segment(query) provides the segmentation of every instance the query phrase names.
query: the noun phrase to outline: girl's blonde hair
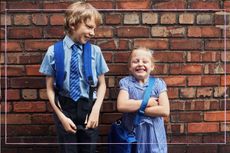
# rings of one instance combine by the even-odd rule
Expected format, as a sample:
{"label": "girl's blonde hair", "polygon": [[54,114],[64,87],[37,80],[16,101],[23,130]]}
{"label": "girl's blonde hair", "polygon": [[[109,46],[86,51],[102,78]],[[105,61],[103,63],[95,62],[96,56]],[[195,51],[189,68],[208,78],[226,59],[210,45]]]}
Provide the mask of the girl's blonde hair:
{"label": "girl's blonde hair", "polygon": [[156,61],[153,56],[154,51],[149,49],[145,47],[140,47],[133,49],[130,54],[129,59],[129,63],[128,63],[130,67],[131,62],[131,58],[132,58],[134,52],[137,51],[147,52],[149,55],[151,59],[152,64],[155,64]]}
{"label": "girl's blonde hair", "polygon": [[101,24],[102,23],[102,19],[101,15],[91,4],[84,2],[79,1],[70,5],[67,9],[65,13],[64,21],[64,25],[65,31],[67,34],[71,34],[71,26],[78,26],[79,23],[86,22],[87,19],[91,19],[94,18],[97,26]]}

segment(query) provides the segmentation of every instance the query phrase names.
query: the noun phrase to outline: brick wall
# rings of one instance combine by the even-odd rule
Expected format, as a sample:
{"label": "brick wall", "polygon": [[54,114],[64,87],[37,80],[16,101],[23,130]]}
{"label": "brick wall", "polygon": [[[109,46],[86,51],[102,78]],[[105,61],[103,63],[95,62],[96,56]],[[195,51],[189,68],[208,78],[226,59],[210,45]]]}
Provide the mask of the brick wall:
{"label": "brick wall", "polygon": [[[103,23],[96,31],[95,44],[99,45],[111,71],[106,76],[107,90],[101,113],[99,130],[100,136],[99,143],[106,143],[110,124],[122,115],[116,111],[116,98],[119,90],[118,85],[119,79],[128,74],[127,63],[129,52],[133,47],[145,46],[155,50],[154,55],[157,60],[156,69],[152,74],[164,79],[168,86],[168,92],[170,100],[171,114],[165,121],[169,146],[169,153],[225,153],[230,152],[229,138],[230,124],[229,86],[230,82],[230,44],[229,15],[224,16],[223,9],[228,13],[230,9],[230,1],[210,0],[135,0],[86,0],[100,10],[103,16]],[[56,137],[52,117],[52,112],[47,99],[45,87],[45,78],[38,71],[40,64],[48,46],[63,37],[63,10],[74,0],[47,0],[43,1],[27,0],[16,0],[6,1],[2,0],[1,5],[1,59],[1,120],[2,153],[32,153],[40,152],[44,153],[57,152],[57,145],[52,144],[46,145],[40,143],[55,143]],[[106,145],[98,145],[98,151],[102,153],[106,152]],[[7,129],[5,123],[5,113],[7,121]],[[6,33],[7,43],[4,41]],[[5,17],[7,26],[5,29]],[[7,63],[7,74],[5,67]],[[5,92],[7,96],[6,101]]]}

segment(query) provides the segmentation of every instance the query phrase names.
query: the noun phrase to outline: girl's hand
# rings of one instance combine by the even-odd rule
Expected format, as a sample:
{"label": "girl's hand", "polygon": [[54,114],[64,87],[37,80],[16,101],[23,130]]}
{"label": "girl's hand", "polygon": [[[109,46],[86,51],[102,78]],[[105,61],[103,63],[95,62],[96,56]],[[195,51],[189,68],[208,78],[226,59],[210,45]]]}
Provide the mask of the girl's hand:
{"label": "girl's hand", "polygon": [[63,126],[66,131],[66,132],[71,133],[76,133],[77,129],[76,125],[75,125],[71,119],[65,116],[63,116],[63,119],[62,117],[61,122]]}
{"label": "girl's hand", "polygon": [[158,103],[157,98],[153,97],[150,97],[148,102],[147,107],[158,106]]}

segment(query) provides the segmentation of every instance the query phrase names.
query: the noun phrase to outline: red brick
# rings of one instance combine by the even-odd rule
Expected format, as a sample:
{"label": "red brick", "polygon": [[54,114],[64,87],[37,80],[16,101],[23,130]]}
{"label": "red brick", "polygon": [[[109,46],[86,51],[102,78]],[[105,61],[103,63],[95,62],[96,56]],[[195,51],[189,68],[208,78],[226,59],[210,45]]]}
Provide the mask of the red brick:
{"label": "red brick", "polygon": [[[9,124],[20,124],[18,125],[25,124],[31,124],[31,115],[27,114],[7,114],[6,116],[7,120],[6,123]],[[1,117],[1,124],[2,124],[4,123]]]}
{"label": "red brick", "polygon": [[[8,112],[7,113],[12,111],[12,104],[9,102],[5,103],[1,103],[0,105],[0,109],[2,113]],[[3,114],[2,117],[5,117]]]}
{"label": "red brick", "polygon": [[[36,2],[25,2],[21,1],[19,2],[10,2],[6,3],[8,4],[8,9],[35,9],[39,9],[39,2],[38,1]],[[25,11],[27,10],[23,10]]]}
{"label": "red brick", "polygon": [[181,50],[187,49],[192,50],[196,49],[200,49],[202,48],[202,44],[201,40],[195,39],[194,40],[188,39],[190,40],[182,39],[175,39],[171,41],[171,49],[181,49],[179,50],[183,49]]}
{"label": "red brick", "polygon": [[1,44],[1,51],[5,51],[5,46],[6,48],[6,50],[7,52],[12,51],[16,52],[21,51],[22,51],[22,49],[23,47],[21,42],[19,41],[7,41],[7,43],[6,43],[2,41]]}
{"label": "red brick", "polygon": [[195,153],[193,152],[198,153],[218,153],[218,150],[217,145],[212,145],[214,144],[210,145],[189,145],[187,150],[188,152],[186,153]]}
{"label": "red brick", "polygon": [[191,37],[220,37],[221,35],[221,30],[220,28],[212,27],[189,27],[188,30],[188,36]]}
{"label": "red brick", "polygon": [[105,16],[105,23],[109,25],[109,24],[116,25],[121,23],[121,14],[109,14]]}
{"label": "red brick", "polygon": [[[217,121],[215,122],[220,121],[229,121],[230,119],[230,113],[229,111],[223,112],[225,111],[213,111],[211,112],[205,112],[204,115],[204,121]],[[226,119],[225,117],[226,114]]]}
{"label": "red brick", "polygon": [[53,124],[53,121],[54,123],[52,116],[54,115],[50,114],[34,114],[31,116],[32,124]]}
{"label": "red brick", "polygon": [[46,106],[45,102],[14,102],[13,105],[13,111],[16,112],[45,112],[46,110]]}
{"label": "red brick", "polygon": [[201,76],[189,76],[188,79],[188,86],[201,86]]}
{"label": "red brick", "polygon": [[100,9],[113,9],[113,2],[111,1],[92,1],[89,3],[95,7],[95,8]]}
{"label": "red brick", "polygon": [[206,1],[208,2],[205,1],[196,0],[192,1],[191,2],[191,9],[205,9],[203,8],[208,9],[219,9],[220,8],[219,3],[214,1],[210,2]]}
{"label": "red brick", "polygon": [[[203,142],[206,143],[217,143],[215,144],[220,143],[224,144],[225,142],[225,138],[224,134],[211,134],[213,135],[209,134],[211,135],[204,135],[203,138]],[[227,143],[228,141],[228,136],[227,138]]]}
{"label": "red brick", "polygon": [[113,53],[111,52],[103,52],[103,55],[106,61],[106,62],[110,62],[111,63],[113,59]]}
{"label": "red brick", "polygon": [[159,50],[164,49],[168,49],[168,40],[164,39],[137,39],[135,40],[134,41],[134,47],[142,47],[140,46],[144,47],[143,46],[148,48],[151,49],[161,49]]}
{"label": "red brick", "polygon": [[43,7],[43,8],[48,10],[51,9],[52,10],[53,8],[53,10],[57,9],[58,12],[58,9],[64,9],[61,11],[63,11],[71,4],[73,3],[71,2],[44,2]]}
{"label": "red brick", "polygon": [[159,9],[185,9],[186,3],[184,0],[174,0],[172,1],[153,1],[153,7]]}
{"label": "red brick", "polygon": [[49,135],[49,133],[48,126],[46,125],[9,125],[7,128],[8,137],[9,136],[45,136]]}
{"label": "red brick", "polygon": [[205,62],[214,62],[220,60],[220,54],[216,52],[213,52],[209,51],[211,52],[206,52],[202,53],[202,61]]}
{"label": "red brick", "polygon": [[35,53],[33,54],[34,53],[31,53],[27,54],[20,54],[19,56],[18,63],[23,64],[40,64],[43,58],[43,56],[44,55]]}
{"label": "red brick", "polygon": [[10,80],[10,84],[9,87],[16,88],[30,88],[28,89],[35,88],[44,88],[45,86],[45,82],[44,78],[38,77],[40,78],[36,77],[22,77],[18,78],[13,78]]}
{"label": "red brick", "polygon": [[219,123],[188,123],[188,132],[191,133],[206,133],[215,132],[219,132]]}
{"label": "red brick", "polygon": [[40,89],[39,92],[39,98],[44,100],[48,100],[46,89]]}
{"label": "red brick", "polygon": [[113,36],[113,29],[110,27],[100,27],[96,29],[95,34],[95,38],[112,38]]}
{"label": "red brick", "polygon": [[40,41],[34,40],[25,40],[25,50],[28,51],[41,51],[39,50],[45,51],[47,50],[49,46],[51,46],[54,42],[55,41],[44,40],[46,41],[38,40]]}
{"label": "red brick", "polygon": [[[230,145],[228,144],[222,144],[224,145],[219,145],[219,153],[225,153],[230,152]],[[229,3],[229,5],[230,5],[230,4]]]}
{"label": "red brick", "polygon": [[171,99],[175,99],[179,97],[179,90],[178,89],[174,87],[175,88],[168,88],[167,94],[168,92],[168,97]]}
{"label": "red brick", "polygon": [[171,122],[201,122],[203,120],[203,116],[202,113],[198,112],[185,112],[187,113],[181,112],[174,112],[176,113],[171,113]]}
{"label": "red brick", "polygon": [[51,27],[44,29],[45,33],[45,35],[44,33],[45,38],[63,38],[65,34],[64,35],[64,31],[63,26],[55,26]]}
{"label": "red brick", "polygon": [[42,38],[42,30],[41,28],[27,27],[21,28],[17,28],[13,27],[15,28],[9,28],[8,31],[9,29],[8,38],[12,39],[10,38],[24,38],[22,39],[29,38]]}
{"label": "red brick", "polygon": [[27,76],[41,76],[42,75],[39,71],[40,65],[27,65],[26,68],[26,72]]}
{"label": "red brick", "polygon": [[224,9],[227,9],[225,10],[230,11],[230,1],[224,1]]}
{"label": "red brick", "polygon": [[220,77],[218,76],[212,76],[208,75],[210,76],[203,76],[201,81],[201,85],[204,86],[219,86],[220,84]]}
{"label": "red brick", "polygon": [[[223,76],[221,76],[221,86],[225,86],[226,84],[226,86],[230,85],[230,80],[229,82],[230,78],[230,75],[225,76],[227,77]],[[226,82],[225,83],[225,81],[226,81]]]}
{"label": "red brick", "polygon": [[107,41],[101,40],[103,41],[99,41],[98,40],[97,45],[99,45],[102,50],[109,50],[107,51],[113,50],[111,51],[116,50],[117,47],[115,41],[116,40],[105,40]]}
{"label": "red brick", "polygon": [[111,74],[116,75],[114,74],[119,75],[127,75],[129,73],[128,66],[127,64],[112,64],[114,65],[109,65],[110,72],[109,70],[108,74],[110,74],[113,75]]}
{"label": "red brick", "polygon": [[17,89],[7,89],[7,100],[19,100],[20,98],[20,91]]}
{"label": "red brick", "polygon": [[202,65],[198,64],[189,64],[187,65],[183,65],[182,68],[182,74],[202,74]]}
{"label": "red brick", "polygon": [[129,59],[130,53],[131,52],[123,52],[121,53],[115,53],[114,56],[114,62],[120,62],[127,63]]}
{"label": "red brick", "polygon": [[102,112],[114,112],[116,109],[116,104],[113,100],[113,102],[104,102],[101,109]]}
{"label": "red brick", "polygon": [[[207,40],[205,43],[205,49],[208,50],[224,50],[224,40]],[[230,41],[226,41],[227,45],[226,43],[227,46],[226,46],[228,50],[230,47]]]}
{"label": "red brick", "polygon": [[103,113],[101,117],[101,121],[102,125],[104,123],[109,123],[110,124],[116,121],[116,120],[121,118],[122,114],[123,113]]}
{"label": "red brick", "polygon": [[168,69],[169,69],[168,65],[164,64],[161,64],[157,63],[154,68],[154,69],[151,74],[154,74],[152,75],[157,74],[157,75],[160,74],[158,75],[164,74],[168,74]]}
{"label": "red brick", "polygon": [[140,1],[133,1],[135,2],[129,1],[118,1],[116,4],[116,8],[119,9],[146,9],[151,8],[150,1],[151,0],[144,0]]}
{"label": "red brick", "polygon": [[184,60],[184,53],[182,52],[154,52],[154,57],[157,61],[164,62],[183,62]]}
{"label": "red brick", "polygon": [[117,29],[117,33],[118,37],[128,37],[126,38],[133,37],[137,38],[144,37],[149,37],[150,32],[149,28],[145,27],[120,27],[118,28]]}
{"label": "red brick", "polygon": [[[7,76],[21,76],[25,75],[25,73],[24,66],[7,66]],[[1,75],[4,76],[5,76],[4,69],[4,67],[1,67]]]}
{"label": "red brick", "polygon": [[52,14],[54,15],[50,16],[50,24],[53,25],[64,25],[64,17],[61,13],[60,15],[58,14]]}
{"label": "red brick", "polygon": [[167,86],[185,86],[186,82],[186,77],[182,76],[167,76],[169,77],[164,77],[165,83],[166,81]]}

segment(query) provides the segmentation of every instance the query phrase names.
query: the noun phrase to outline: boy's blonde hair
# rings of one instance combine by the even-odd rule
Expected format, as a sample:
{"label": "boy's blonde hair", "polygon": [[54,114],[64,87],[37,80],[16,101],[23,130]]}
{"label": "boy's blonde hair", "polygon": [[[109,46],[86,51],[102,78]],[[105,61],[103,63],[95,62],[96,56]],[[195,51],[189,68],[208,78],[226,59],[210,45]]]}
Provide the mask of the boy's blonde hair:
{"label": "boy's blonde hair", "polygon": [[145,47],[140,47],[133,49],[130,54],[129,59],[129,63],[128,63],[130,67],[132,57],[134,52],[136,51],[140,51],[149,53],[149,55],[151,59],[152,64],[154,65],[156,61],[155,60],[153,56],[153,52],[155,51],[149,49]]}
{"label": "boy's blonde hair", "polygon": [[67,34],[71,34],[71,26],[78,26],[79,23],[86,22],[87,19],[91,19],[94,18],[95,20],[96,25],[98,25],[102,23],[102,18],[100,14],[91,4],[84,2],[79,1],[70,5],[67,9],[65,13],[64,24],[65,31]]}

